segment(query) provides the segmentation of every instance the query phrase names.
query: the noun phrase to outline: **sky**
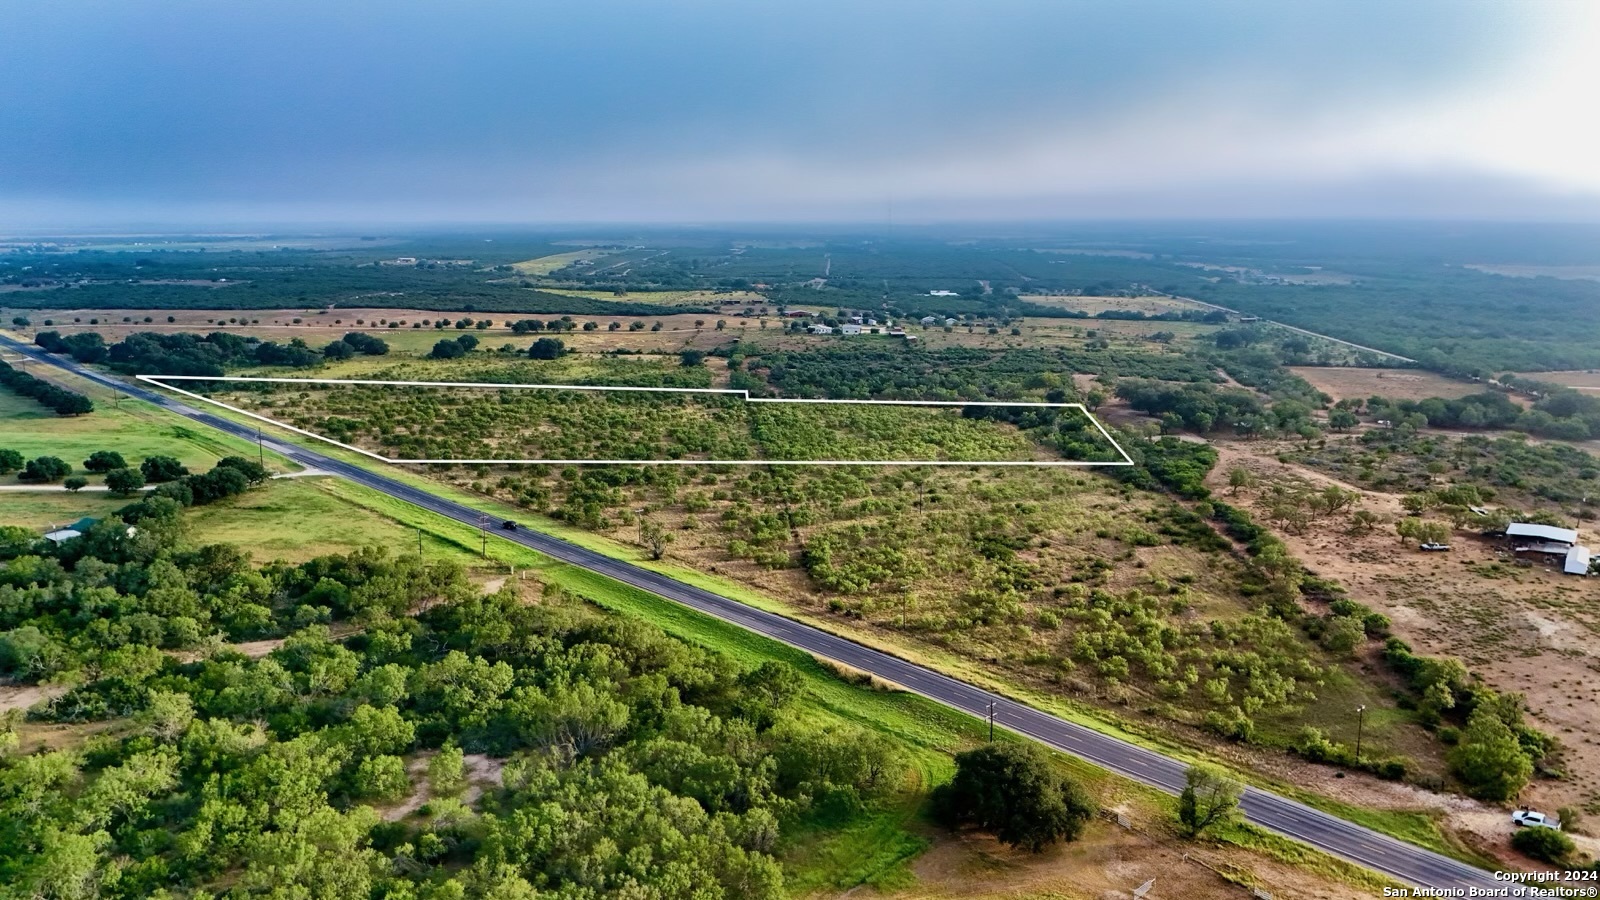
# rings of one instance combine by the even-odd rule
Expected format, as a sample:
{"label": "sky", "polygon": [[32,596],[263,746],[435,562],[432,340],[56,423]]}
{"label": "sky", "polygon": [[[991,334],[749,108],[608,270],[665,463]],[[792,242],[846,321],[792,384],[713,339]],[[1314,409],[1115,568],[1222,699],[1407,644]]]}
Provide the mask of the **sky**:
{"label": "sky", "polygon": [[748,0],[440,2],[258,0],[55,0],[0,8],[0,229],[158,225],[433,223],[469,224],[1000,221],[1101,219],[1356,218],[1600,221],[1600,4],[1583,0],[1336,0],[1169,2],[1158,0]]}

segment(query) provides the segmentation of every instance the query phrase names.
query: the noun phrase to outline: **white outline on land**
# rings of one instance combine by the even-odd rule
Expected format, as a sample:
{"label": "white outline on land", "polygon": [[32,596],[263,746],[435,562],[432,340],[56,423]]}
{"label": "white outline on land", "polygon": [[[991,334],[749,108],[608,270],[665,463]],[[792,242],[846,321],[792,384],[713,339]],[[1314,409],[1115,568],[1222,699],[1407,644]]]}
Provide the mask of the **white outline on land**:
{"label": "white outline on land", "polygon": [[[1082,403],[1034,403],[1026,402],[812,399],[751,397],[747,390],[735,389],[493,383],[227,376],[139,375],[136,379],[230,411],[388,464],[415,465],[437,464],[452,465],[790,465],[961,466],[1106,467],[1134,466],[1135,462]],[[463,459],[405,459],[391,458],[165,383],[169,381],[247,382],[259,383],[544,390],[681,393],[738,396],[748,403],[974,407],[1066,408],[1079,410],[1122,457],[1120,461],[1025,460],[981,461],[927,460],[781,460],[771,459],[715,460],[687,459],[663,460]]]}

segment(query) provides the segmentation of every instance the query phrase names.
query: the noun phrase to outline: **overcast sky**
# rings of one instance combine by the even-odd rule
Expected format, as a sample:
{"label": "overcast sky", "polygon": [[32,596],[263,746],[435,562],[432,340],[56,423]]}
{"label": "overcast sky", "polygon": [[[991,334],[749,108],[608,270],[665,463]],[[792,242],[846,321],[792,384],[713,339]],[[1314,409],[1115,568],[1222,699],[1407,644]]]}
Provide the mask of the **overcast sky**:
{"label": "overcast sky", "polygon": [[1600,3],[1468,0],[1169,2],[1059,0],[720,2],[714,0],[452,3],[337,0],[54,1],[0,8],[0,230],[66,225],[269,223],[895,221],[1196,217],[1442,217],[1600,220]]}

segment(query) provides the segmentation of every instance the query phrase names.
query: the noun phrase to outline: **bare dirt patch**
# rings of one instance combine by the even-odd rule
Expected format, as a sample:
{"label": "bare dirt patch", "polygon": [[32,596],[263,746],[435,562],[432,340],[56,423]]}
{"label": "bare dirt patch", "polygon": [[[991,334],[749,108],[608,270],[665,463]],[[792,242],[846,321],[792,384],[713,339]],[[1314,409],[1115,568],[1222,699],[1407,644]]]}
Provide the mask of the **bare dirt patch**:
{"label": "bare dirt patch", "polygon": [[1588,369],[1586,370],[1566,370],[1543,372],[1522,373],[1517,377],[1586,390],[1600,390],[1600,370]]}
{"label": "bare dirt patch", "polygon": [[914,862],[911,869],[918,879],[916,886],[891,894],[897,898],[1082,898],[1086,900],[1130,897],[1132,890],[1153,879],[1148,897],[1193,900],[1236,900],[1250,893],[1199,862],[1197,858],[1262,886],[1276,895],[1316,900],[1367,897],[1370,893],[1297,869],[1291,869],[1243,852],[1208,847],[1197,852],[1194,845],[1128,831],[1101,821],[1091,826],[1080,840],[1035,855],[1011,850],[987,835],[971,832],[936,839],[933,847]]}
{"label": "bare dirt patch", "polygon": [[0,685],[0,712],[15,710],[25,710],[41,702],[48,701],[65,693],[69,688],[64,685],[25,685]]}
{"label": "bare dirt patch", "polygon": [[1399,400],[1420,400],[1434,397],[1453,399],[1489,390],[1483,383],[1454,379],[1417,369],[1389,368],[1317,367],[1297,366],[1289,370],[1336,400],[1363,399],[1376,395]]}
{"label": "bare dirt patch", "polygon": [[[1533,723],[1561,740],[1567,779],[1533,781],[1519,800],[1548,810],[1600,800],[1600,747],[1593,734],[1593,711],[1600,692],[1594,678],[1600,664],[1600,584],[1540,566],[1516,566],[1501,542],[1457,532],[1448,553],[1425,553],[1399,542],[1392,525],[1403,514],[1399,495],[1361,489],[1362,507],[1378,514],[1384,521],[1372,534],[1351,535],[1342,521],[1315,522],[1301,534],[1278,530],[1288,547],[1312,572],[1340,583],[1352,598],[1390,616],[1394,632],[1425,654],[1458,657],[1497,691],[1524,693]],[[1218,442],[1219,462],[1210,479],[1217,494],[1261,517],[1260,488],[1232,495],[1226,483],[1228,470],[1241,465],[1266,484],[1291,478],[1358,489],[1310,469],[1277,461],[1276,454],[1289,445],[1271,442]]]}

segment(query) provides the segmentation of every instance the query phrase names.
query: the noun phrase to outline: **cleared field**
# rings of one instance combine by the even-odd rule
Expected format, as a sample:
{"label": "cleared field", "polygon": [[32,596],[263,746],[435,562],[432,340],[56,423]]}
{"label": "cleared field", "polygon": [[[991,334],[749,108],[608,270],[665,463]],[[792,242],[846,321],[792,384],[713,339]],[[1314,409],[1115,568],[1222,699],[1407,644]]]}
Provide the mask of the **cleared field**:
{"label": "cleared field", "polygon": [[1207,307],[1192,302],[1160,296],[1125,297],[1087,296],[1022,295],[1019,299],[1038,305],[1083,312],[1092,315],[1104,312],[1138,312],[1150,315],[1178,312],[1208,311]]}
{"label": "cleared field", "polygon": [[1571,387],[1582,390],[1600,390],[1600,370],[1588,369],[1584,370],[1570,370],[1521,373],[1518,377]]}
{"label": "cleared field", "polygon": [[[1156,354],[1177,354],[1187,345],[1218,330],[1221,326],[1190,322],[1119,320],[1088,320],[1039,317],[1026,317],[1017,328],[1022,334],[1013,335],[1010,328],[999,328],[995,334],[989,334],[987,327],[955,325],[947,332],[943,326],[923,327],[919,325],[908,325],[907,332],[918,339],[918,343],[927,348],[964,347],[991,349],[1042,347],[1084,347],[1088,342],[1102,339],[1109,342],[1112,347]],[[819,340],[828,341],[830,336],[823,336]]]}
{"label": "cleared field", "polygon": [[1490,389],[1482,383],[1455,379],[1418,369],[1338,367],[1289,367],[1291,371],[1334,399],[1364,399],[1375,395],[1400,400],[1420,400],[1432,397],[1455,399]]}
{"label": "cleared field", "polygon": [[614,251],[599,249],[586,249],[577,251],[546,256],[514,263],[512,268],[520,274],[535,275],[544,275],[581,261],[594,261],[609,255]]}
{"label": "cleared field", "polygon": [[617,293],[612,291],[554,288],[540,288],[545,293],[599,300],[653,303],[665,306],[708,306],[771,307],[771,302],[763,295],[747,291],[732,291],[688,290]]}

